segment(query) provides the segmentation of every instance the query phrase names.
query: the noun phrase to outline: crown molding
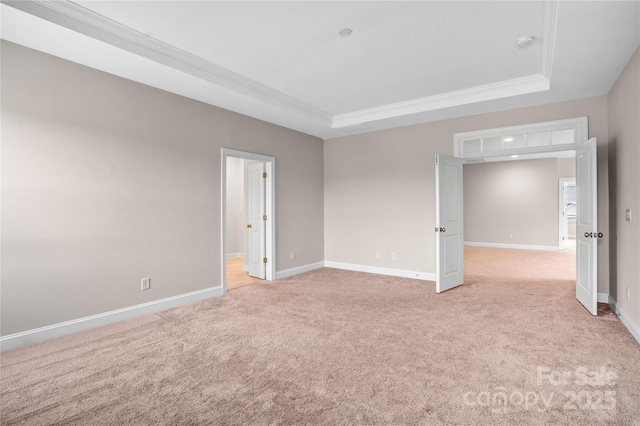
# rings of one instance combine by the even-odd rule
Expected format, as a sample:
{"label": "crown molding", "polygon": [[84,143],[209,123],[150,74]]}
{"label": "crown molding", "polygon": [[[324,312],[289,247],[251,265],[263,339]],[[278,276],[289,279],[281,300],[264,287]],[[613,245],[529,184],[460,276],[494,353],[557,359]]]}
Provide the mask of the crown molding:
{"label": "crown molding", "polygon": [[545,3],[545,11],[544,26],[542,42],[542,68],[541,72],[544,77],[550,80],[551,78],[553,60],[556,37],[558,10],[558,0],[550,0]]}
{"label": "crown molding", "polygon": [[332,127],[335,129],[378,120],[419,113],[468,104],[542,91],[549,90],[551,81],[540,74],[529,76],[490,84],[402,102],[337,115],[333,117]]}
{"label": "crown molding", "polygon": [[205,81],[289,113],[305,117],[328,130],[343,133],[357,133],[371,129],[366,123],[453,107],[549,90],[555,43],[559,0],[544,1],[544,25],[542,37],[542,53],[540,73],[524,77],[396,103],[359,110],[333,116],[310,105],[226,68],[139,32],[90,10],[69,0],[54,1],[38,0],[0,0],[0,2],[21,11],[53,23],[86,36]]}
{"label": "crown molding", "polygon": [[331,124],[334,129],[356,125],[372,121],[425,112],[479,102],[549,90],[555,45],[559,0],[546,0],[544,8],[544,26],[542,40],[542,61],[540,74],[490,84],[407,101],[370,108],[334,116]]}
{"label": "crown molding", "polygon": [[141,33],[92,11],[68,0],[56,1],[28,0],[2,0],[2,3],[24,12],[145,58],[260,101],[287,109],[292,109],[310,116],[317,121],[328,123],[332,122],[330,115],[316,108],[269,87],[202,58]]}

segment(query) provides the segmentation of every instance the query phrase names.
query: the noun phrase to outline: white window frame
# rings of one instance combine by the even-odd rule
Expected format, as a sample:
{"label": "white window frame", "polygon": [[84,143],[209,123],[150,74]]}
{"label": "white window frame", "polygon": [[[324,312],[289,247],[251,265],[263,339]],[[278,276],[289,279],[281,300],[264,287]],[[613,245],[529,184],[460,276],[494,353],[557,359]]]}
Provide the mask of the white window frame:
{"label": "white window frame", "polygon": [[[519,154],[530,154],[572,150],[577,148],[588,139],[588,116],[567,119],[514,126],[489,129],[457,133],[454,134],[454,156],[467,159],[478,158],[501,157],[506,155]],[[470,140],[485,139],[515,135],[548,132],[574,129],[574,144],[551,145],[532,147],[523,147],[511,149],[504,149],[500,151],[482,152],[465,155],[463,148],[463,142]]]}

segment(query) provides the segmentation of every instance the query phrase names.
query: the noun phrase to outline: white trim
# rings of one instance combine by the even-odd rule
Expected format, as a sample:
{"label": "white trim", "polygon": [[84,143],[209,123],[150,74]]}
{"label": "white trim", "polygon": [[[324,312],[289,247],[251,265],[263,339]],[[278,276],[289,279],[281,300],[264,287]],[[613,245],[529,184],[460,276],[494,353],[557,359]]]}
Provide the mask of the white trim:
{"label": "white trim", "polygon": [[226,68],[156,39],[103,16],[74,2],[66,0],[53,2],[49,1],[24,0],[10,3],[9,6],[81,34],[179,71],[271,105],[301,112],[323,123],[327,123],[331,120],[328,114],[310,105]]}
{"label": "white trim", "polygon": [[[508,154],[520,154],[565,151],[570,150],[574,150],[587,141],[588,137],[588,117],[584,116],[567,119],[496,128],[456,133],[453,136],[454,148],[454,156],[469,159],[477,159],[504,156]],[[505,136],[508,135],[538,133],[543,132],[561,130],[566,130],[571,129],[575,130],[574,139],[574,144],[554,145],[526,148],[522,148],[470,155],[464,156],[462,150],[462,143],[467,140],[482,139]]]}
{"label": "white trim", "polygon": [[465,241],[464,244],[465,246],[486,247],[494,248],[517,249],[531,250],[550,251],[559,251],[557,246],[528,245],[512,244],[493,243],[479,242],[469,242]]}
{"label": "white trim", "polygon": [[318,262],[301,266],[288,269],[276,272],[276,280],[282,279],[302,273],[307,272],[325,267],[325,261],[320,261],[322,262]]}
{"label": "white trim", "polygon": [[640,326],[634,323],[630,316],[623,309],[619,307],[614,299],[609,295],[609,303],[616,314],[620,319],[623,324],[624,324],[631,334],[636,340],[640,345]]}
{"label": "white trim", "polygon": [[226,148],[221,148],[221,222],[221,280],[224,294],[227,292],[227,269],[225,256],[226,250],[226,173],[226,169],[227,157],[232,157],[256,161],[264,162],[267,175],[266,184],[266,206],[265,213],[268,218],[266,228],[266,256],[268,260],[266,268],[266,281],[273,281],[275,278],[276,253],[275,246],[276,231],[275,192],[275,163],[276,159],[274,157]]}
{"label": "white trim", "polygon": [[335,129],[387,118],[391,118],[440,109],[549,90],[556,35],[558,0],[546,1],[544,8],[544,28],[541,36],[542,52],[539,73],[523,77],[402,102],[389,104],[333,116],[301,100],[237,73],[215,63],[163,42],[103,16],[74,2],[66,0],[57,1],[24,0],[7,2],[10,7],[98,41],[226,89],[270,106],[292,112],[300,113],[322,126],[330,125]]}
{"label": "white trim", "polygon": [[491,100],[549,90],[551,82],[541,74],[529,76],[488,84],[426,97],[359,110],[333,116],[332,128],[337,129],[369,122],[441,109]]}
{"label": "white trim", "polygon": [[551,78],[556,36],[558,9],[558,4],[559,0],[554,0],[545,2],[544,34],[542,38],[542,75],[546,78],[550,80]]}
{"label": "white trim", "polygon": [[436,277],[434,273],[422,272],[387,268],[364,265],[352,264],[329,261],[324,261],[325,267],[346,270],[391,276],[415,279],[429,281],[435,281]]}
{"label": "white trim", "polygon": [[[564,203],[564,185],[563,178],[560,178],[558,182],[558,191],[557,195],[558,199],[558,216],[559,214],[558,223],[558,248],[563,251],[567,246],[567,242],[564,241],[564,229],[565,217],[564,212],[565,208]],[[568,230],[568,223],[567,228]]]}
{"label": "white trim", "polygon": [[265,162],[266,163],[271,162],[275,162],[275,158],[270,156],[249,152],[241,151],[233,149],[226,148],[222,148],[223,155],[232,157],[245,159],[255,161]]}
{"label": "white trim", "polygon": [[610,297],[609,294],[605,293],[598,293],[597,296],[597,302],[600,303],[605,303],[609,304]]}
{"label": "white trim", "polygon": [[139,316],[164,310],[197,301],[222,295],[222,285],[153,301],[107,312],[51,325],[0,337],[0,351],[10,350],[23,346],[98,327]]}
{"label": "white trim", "polygon": [[237,253],[227,253],[226,258],[228,259],[241,258],[245,258],[244,253],[240,252],[235,252]]}

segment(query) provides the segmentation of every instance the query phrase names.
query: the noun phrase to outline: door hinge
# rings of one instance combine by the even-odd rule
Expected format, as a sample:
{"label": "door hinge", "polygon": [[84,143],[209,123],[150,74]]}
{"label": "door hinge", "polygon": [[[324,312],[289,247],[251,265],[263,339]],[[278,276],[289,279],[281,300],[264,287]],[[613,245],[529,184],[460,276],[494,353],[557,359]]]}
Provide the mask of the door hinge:
{"label": "door hinge", "polygon": [[263,263],[265,263],[266,265],[267,261],[267,258],[265,258],[267,257],[263,258]]}
{"label": "door hinge", "polygon": [[263,172],[263,178],[265,178],[266,180],[267,176],[267,172]]}
{"label": "door hinge", "polygon": [[263,221],[267,221],[267,215],[263,215]]}

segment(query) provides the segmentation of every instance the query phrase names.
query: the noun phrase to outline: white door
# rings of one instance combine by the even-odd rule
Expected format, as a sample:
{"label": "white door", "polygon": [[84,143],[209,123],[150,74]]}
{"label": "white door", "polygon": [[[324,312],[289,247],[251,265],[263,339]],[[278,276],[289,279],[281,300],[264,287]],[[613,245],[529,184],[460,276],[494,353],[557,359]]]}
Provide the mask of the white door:
{"label": "white door", "polygon": [[577,205],[576,244],[577,252],[576,297],[592,315],[597,315],[597,241],[599,237],[597,226],[597,162],[596,139],[592,138],[576,151],[576,171]]}
{"label": "white door", "polygon": [[464,255],[463,226],[463,163],[461,159],[439,154],[436,154],[436,276],[436,288],[437,294],[462,284],[464,280]]}
{"label": "white door", "polygon": [[248,216],[249,222],[247,226],[249,235],[248,242],[248,258],[249,274],[253,277],[261,279],[265,279],[266,271],[266,265],[264,261],[266,253],[266,222],[264,217],[265,213],[265,180],[264,176],[265,168],[265,164],[261,162],[249,165],[248,204]]}

